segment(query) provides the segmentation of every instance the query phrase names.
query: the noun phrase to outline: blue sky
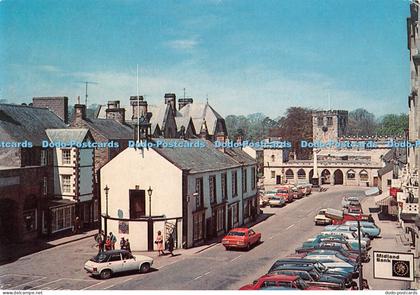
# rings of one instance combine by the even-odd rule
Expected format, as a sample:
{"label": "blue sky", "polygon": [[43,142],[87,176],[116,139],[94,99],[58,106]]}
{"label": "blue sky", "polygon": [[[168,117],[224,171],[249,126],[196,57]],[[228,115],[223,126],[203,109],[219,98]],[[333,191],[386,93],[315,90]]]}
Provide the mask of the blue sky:
{"label": "blue sky", "polygon": [[128,105],[129,95],[136,95],[136,63],[140,68],[140,94],[145,94],[148,102],[154,104],[163,103],[164,92],[175,92],[179,98],[183,96],[183,89],[197,101],[205,102],[207,95],[210,103],[223,115],[262,112],[273,117],[279,116],[290,106],[326,108],[343,109],[365,108],[379,116],[388,113],[406,112],[409,89],[409,59],[406,36],[406,19],[409,14],[409,1],[403,0],[190,0],[145,1],[127,0],[64,0],[60,1],[40,0],[0,0],[0,97],[11,102],[29,102],[33,96],[68,96],[72,104],[76,102],[76,96],[84,96],[84,85],[77,81],[97,81],[89,90],[89,103],[101,103],[117,99]]}

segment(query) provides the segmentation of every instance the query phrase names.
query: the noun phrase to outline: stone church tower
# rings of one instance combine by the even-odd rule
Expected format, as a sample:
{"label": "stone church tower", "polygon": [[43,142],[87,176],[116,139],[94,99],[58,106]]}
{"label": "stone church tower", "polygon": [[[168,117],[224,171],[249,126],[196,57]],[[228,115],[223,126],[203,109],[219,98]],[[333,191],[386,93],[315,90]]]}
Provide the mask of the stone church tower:
{"label": "stone church tower", "polygon": [[340,110],[329,110],[327,111],[317,111],[312,114],[313,130],[313,141],[319,141],[323,142],[334,141],[338,141],[338,138],[346,135],[347,130],[348,116],[348,111]]}

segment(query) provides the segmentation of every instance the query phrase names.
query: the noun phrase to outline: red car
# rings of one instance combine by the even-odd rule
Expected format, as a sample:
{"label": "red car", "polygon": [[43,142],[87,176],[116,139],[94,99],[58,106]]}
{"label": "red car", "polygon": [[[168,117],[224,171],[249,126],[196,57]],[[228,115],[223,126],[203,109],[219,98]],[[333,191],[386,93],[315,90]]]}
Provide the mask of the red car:
{"label": "red car", "polygon": [[279,288],[284,289],[313,290],[324,290],[324,288],[314,286],[310,286],[298,276],[268,274],[267,274],[257,279],[253,284],[249,284],[244,286],[239,289],[242,290],[257,290],[271,288],[275,289]]}
{"label": "red car", "polygon": [[237,228],[230,230],[228,234],[222,239],[222,243],[224,247],[228,250],[231,248],[245,248],[249,250],[252,246],[259,243],[261,239],[261,233],[257,233],[252,230],[253,229],[243,228]]}

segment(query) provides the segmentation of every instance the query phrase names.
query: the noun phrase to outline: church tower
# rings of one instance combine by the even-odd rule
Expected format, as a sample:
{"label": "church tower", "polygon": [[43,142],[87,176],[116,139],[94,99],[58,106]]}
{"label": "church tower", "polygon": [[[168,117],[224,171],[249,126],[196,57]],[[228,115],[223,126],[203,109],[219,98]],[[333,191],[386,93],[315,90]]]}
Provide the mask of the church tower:
{"label": "church tower", "polygon": [[329,110],[327,111],[317,111],[312,114],[313,130],[313,141],[319,141],[324,142],[333,141],[337,141],[339,137],[345,136],[347,132],[348,115],[348,111],[340,110]]}

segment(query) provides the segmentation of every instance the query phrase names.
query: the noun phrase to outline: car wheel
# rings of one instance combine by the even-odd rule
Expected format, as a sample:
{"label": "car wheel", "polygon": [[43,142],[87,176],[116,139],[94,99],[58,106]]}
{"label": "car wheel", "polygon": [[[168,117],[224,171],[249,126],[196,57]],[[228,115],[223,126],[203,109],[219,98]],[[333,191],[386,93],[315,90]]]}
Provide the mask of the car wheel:
{"label": "car wheel", "polygon": [[230,248],[226,246],[225,249],[226,251],[230,250]]}
{"label": "car wheel", "polygon": [[106,269],[106,270],[101,271],[100,276],[101,279],[109,279],[111,277],[112,273],[110,270]]}
{"label": "car wheel", "polygon": [[246,248],[248,252],[251,248],[251,245],[252,244],[248,243]]}
{"label": "car wheel", "polygon": [[140,268],[140,273],[146,273],[150,271],[150,264],[148,263],[143,263]]}

